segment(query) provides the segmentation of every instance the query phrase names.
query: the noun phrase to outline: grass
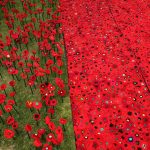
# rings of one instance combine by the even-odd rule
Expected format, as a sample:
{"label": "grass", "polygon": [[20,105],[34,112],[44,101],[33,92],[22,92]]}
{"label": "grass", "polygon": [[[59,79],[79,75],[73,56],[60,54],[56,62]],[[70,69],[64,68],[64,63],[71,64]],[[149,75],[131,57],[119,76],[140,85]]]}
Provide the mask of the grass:
{"label": "grass", "polygon": [[[27,88],[24,83],[21,79],[19,75],[16,76],[20,79],[18,81],[15,76],[16,84],[15,89],[17,93],[15,97],[17,104],[15,107],[19,113],[19,115],[14,109],[11,113],[19,123],[19,127],[18,130],[19,134],[16,133],[15,137],[10,140],[3,138],[3,131],[6,127],[11,129],[11,127],[5,124],[0,123],[0,145],[1,149],[5,149],[9,148],[15,150],[27,150],[34,149],[33,144],[33,140],[30,140],[24,130],[23,130],[26,123],[29,123],[34,126],[33,133],[36,133],[37,129],[41,127],[48,130],[48,127],[44,124],[44,119],[46,115],[46,108],[42,108],[41,113],[41,120],[38,127],[33,119],[33,114],[26,107],[25,102],[28,100],[33,101],[38,100],[36,101],[41,101],[41,95],[39,91],[40,79],[35,82],[35,87],[37,88],[32,87],[34,94],[30,93],[32,92],[28,85]],[[52,149],[69,150],[75,150],[75,143],[74,132],[73,128],[72,117],[70,101],[68,93],[67,67],[66,63],[65,52],[63,45],[62,46],[64,51],[63,58],[64,65],[59,69],[62,69],[64,73],[61,76],[65,83],[65,88],[68,94],[64,98],[64,103],[61,102],[62,98],[55,93],[54,99],[55,98],[59,101],[55,109],[55,113],[51,119],[58,127],[59,123],[59,118],[64,118],[68,121],[66,125],[65,124],[64,140],[59,147],[55,147]],[[45,61],[46,57],[41,57],[41,53],[39,53],[38,46],[37,42],[31,33],[29,43],[27,46],[25,44],[21,44],[21,49],[28,49],[31,57],[31,52],[34,48],[37,52],[36,57],[40,57],[40,64],[43,68]],[[4,83],[7,85],[6,94],[14,90],[8,85],[9,81],[13,79],[13,77],[7,73],[7,68],[2,65],[0,67],[0,72],[3,76],[0,80],[0,85]],[[2,35],[1,40],[5,42],[5,36],[10,34],[8,32],[9,30],[5,23],[5,19],[3,15],[2,10],[0,10],[0,32]],[[30,15],[21,23],[15,16],[14,30],[19,26],[23,29],[23,24],[25,25],[31,21],[31,16]],[[22,5],[20,1],[16,0],[15,8],[17,8],[20,12],[24,12]],[[46,20],[47,16],[46,13],[46,7],[43,7],[44,13],[40,15],[34,16],[35,17]],[[55,86],[54,78],[57,76],[54,72],[48,78],[48,82],[53,84]],[[54,1],[53,0],[54,4],[49,5],[52,9],[52,15],[56,11],[56,6],[58,3],[58,1]],[[57,41],[62,41],[63,39],[61,34],[57,33],[55,37]],[[20,55],[21,53],[20,47],[14,41],[12,45],[18,47],[17,55]],[[9,115],[8,113],[4,113],[2,117],[3,117],[4,121]],[[38,2],[36,8],[42,7],[42,3]],[[47,78],[42,76],[42,82],[47,82]],[[55,45],[50,42],[51,46],[57,51],[58,51]],[[39,23],[35,23],[35,28],[39,30]],[[5,50],[9,51],[9,48],[5,46]],[[53,58],[50,54],[47,58]],[[11,7],[7,4],[6,9]],[[9,9],[9,14],[13,13]],[[31,71],[28,75],[31,76],[32,75]],[[11,99],[11,97],[7,96],[7,99]],[[47,17],[50,19],[53,17],[52,16]],[[55,30],[58,30],[59,24]],[[19,74],[21,73],[21,69],[19,69]],[[29,59],[28,62],[33,63]],[[16,67],[17,65],[16,61],[15,63]],[[56,87],[56,91],[59,89]],[[2,90],[0,93],[4,93]],[[58,67],[56,64],[53,65]],[[24,63],[26,61],[22,60]],[[42,38],[39,40],[42,41]],[[36,112],[36,110],[33,111]]]}

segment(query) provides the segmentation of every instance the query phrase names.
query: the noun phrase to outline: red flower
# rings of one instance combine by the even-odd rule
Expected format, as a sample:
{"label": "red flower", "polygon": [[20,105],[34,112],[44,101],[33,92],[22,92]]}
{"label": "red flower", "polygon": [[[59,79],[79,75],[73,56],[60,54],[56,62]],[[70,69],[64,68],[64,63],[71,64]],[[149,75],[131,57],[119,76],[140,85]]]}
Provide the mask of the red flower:
{"label": "red flower", "polygon": [[45,119],[45,123],[48,124],[49,124],[51,120],[49,116],[46,116]]}
{"label": "red flower", "polygon": [[32,130],[32,126],[30,124],[26,124],[25,127],[25,131],[27,132],[31,132]]}
{"label": "red flower", "polygon": [[41,109],[42,107],[42,103],[40,102],[35,101],[37,102],[33,102],[33,107],[36,109]]}
{"label": "red flower", "polygon": [[18,122],[15,121],[12,125],[13,130],[14,129],[17,129],[18,127]]}
{"label": "red flower", "polygon": [[4,137],[8,139],[9,139],[13,138],[15,134],[14,131],[13,131],[9,129],[5,129],[4,132]]}
{"label": "red flower", "polygon": [[14,117],[10,116],[6,119],[6,123],[9,125],[12,125],[13,124],[15,120]]}
{"label": "red flower", "polygon": [[53,91],[55,90],[55,86],[51,85],[53,84],[48,84],[48,88],[47,86],[48,90]]}
{"label": "red flower", "polygon": [[0,116],[4,115],[3,114],[3,111],[1,109],[0,111]]}
{"label": "red flower", "polygon": [[54,134],[52,133],[51,133],[47,135],[46,140],[48,142],[52,142],[54,138]]}
{"label": "red flower", "polygon": [[9,82],[9,85],[13,87],[14,87],[16,83],[15,80],[13,80]]}
{"label": "red flower", "polygon": [[49,108],[47,111],[47,113],[54,114],[55,110],[53,108]]}
{"label": "red flower", "polygon": [[7,105],[4,106],[5,111],[7,112],[11,112],[13,107],[12,106],[7,104]]}
{"label": "red flower", "polygon": [[39,131],[37,131],[39,135],[43,135],[45,133],[45,129],[43,128],[39,129],[37,130]]}
{"label": "red flower", "polygon": [[48,126],[50,130],[54,131],[56,127],[54,123],[53,122],[49,122]]}
{"label": "red flower", "polygon": [[64,83],[62,79],[60,78],[55,78],[55,82],[58,87],[60,88],[64,88]]}
{"label": "red flower", "polygon": [[15,103],[15,101],[10,99],[11,100],[7,100],[7,104],[10,105],[14,105]]}
{"label": "red flower", "polygon": [[50,99],[50,106],[56,106],[57,104],[57,100],[56,99],[52,99],[51,101]]}
{"label": "red flower", "polygon": [[44,144],[42,150],[52,150],[52,146],[47,144]]}
{"label": "red flower", "polygon": [[18,74],[18,70],[12,67],[13,68],[9,68],[8,71],[8,73],[11,74],[15,75]]}
{"label": "red flower", "polygon": [[35,139],[37,140],[34,140],[33,145],[36,147],[41,147],[42,145],[41,141],[39,139]]}
{"label": "red flower", "polygon": [[14,92],[10,92],[9,95],[10,97],[14,97],[16,93],[17,92],[12,91]]}
{"label": "red flower", "polygon": [[20,61],[19,63],[18,61],[18,66],[22,68],[23,66],[24,68],[24,63]]}
{"label": "red flower", "polygon": [[28,108],[32,108],[33,107],[33,103],[31,101],[27,101],[26,104],[27,109]]}
{"label": "red flower", "polygon": [[67,120],[63,118],[60,118],[59,122],[61,123],[59,124],[65,125],[67,122]]}
{"label": "red flower", "polygon": [[28,76],[24,73],[21,73],[20,75],[22,79],[26,79],[27,77]]}
{"label": "red flower", "polygon": [[3,104],[6,98],[6,95],[4,94],[0,94],[0,104]]}
{"label": "red flower", "polygon": [[2,84],[0,88],[2,89],[0,90],[5,90],[7,88],[6,84]]}
{"label": "red flower", "polygon": [[62,97],[66,95],[66,91],[63,89],[59,90],[58,91],[58,95],[62,96]]}
{"label": "red flower", "polygon": [[34,120],[39,121],[40,119],[40,114],[37,114],[37,113],[33,115]]}

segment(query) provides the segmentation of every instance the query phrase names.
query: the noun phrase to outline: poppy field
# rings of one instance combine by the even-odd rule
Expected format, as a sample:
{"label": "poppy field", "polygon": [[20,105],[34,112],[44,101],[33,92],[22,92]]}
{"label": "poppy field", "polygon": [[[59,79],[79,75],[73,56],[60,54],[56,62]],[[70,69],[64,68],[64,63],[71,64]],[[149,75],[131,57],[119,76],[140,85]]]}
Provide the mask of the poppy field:
{"label": "poppy field", "polygon": [[66,52],[64,42],[64,37],[61,22],[59,9],[59,4],[57,0],[5,0],[0,2],[0,149],[21,150],[32,150],[36,149],[49,150],[66,150],[75,150],[75,141],[72,118],[71,106],[69,96],[67,65]]}

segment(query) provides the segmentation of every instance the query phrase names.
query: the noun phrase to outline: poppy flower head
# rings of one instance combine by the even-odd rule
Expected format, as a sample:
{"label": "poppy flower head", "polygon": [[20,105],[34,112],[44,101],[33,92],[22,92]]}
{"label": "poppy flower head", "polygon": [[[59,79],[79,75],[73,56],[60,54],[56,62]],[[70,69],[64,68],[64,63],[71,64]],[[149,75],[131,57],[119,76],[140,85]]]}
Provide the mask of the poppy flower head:
{"label": "poppy flower head", "polygon": [[49,124],[51,120],[49,116],[46,116],[45,119],[45,123],[48,124]]}
{"label": "poppy flower head", "polygon": [[41,109],[42,107],[42,103],[37,101],[33,102],[33,107],[36,109]]}
{"label": "poppy flower head", "polygon": [[7,112],[11,112],[13,108],[11,105],[7,104],[4,106],[5,111]]}
{"label": "poppy flower head", "polygon": [[7,129],[5,129],[4,132],[4,137],[8,139],[9,139],[13,138],[15,134],[13,130]]}
{"label": "poppy flower head", "polygon": [[11,80],[9,83],[10,86],[14,87],[16,83],[15,80]]}
{"label": "poppy flower head", "polygon": [[10,92],[9,95],[10,97],[14,97],[16,93],[17,92],[12,91],[14,92]]}
{"label": "poppy flower head", "polygon": [[39,139],[35,139],[37,140],[34,140],[33,145],[36,147],[41,147],[42,145],[41,141]]}
{"label": "poppy flower head", "polygon": [[48,142],[52,142],[53,138],[54,140],[54,135],[55,134],[51,133],[47,135],[46,140]]}
{"label": "poppy flower head", "polygon": [[9,125],[12,125],[15,121],[14,117],[10,116],[6,119],[6,123]]}
{"label": "poppy flower head", "polygon": [[33,117],[35,121],[39,121],[40,119],[40,114],[37,113],[33,115]]}
{"label": "poppy flower head", "polygon": [[13,122],[12,127],[15,131],[17,129],[19,125],[18,126],[18,122],[14,121],[16,122]]}
{"label": "poppy flower head", "polygon": [[58,89],[58,95],[62,96],[62,97],[66,95],[66,91],[64,89],[60,89],[59,91]]}
{"label": "poppy flower head", "polygon": [[3,84],[0,86],[1,90],[5,90],[7,88],[6,84]]}
{"label": "poppy flower head", "polygon": [[26,124],[25,127],[25,131],[27,132],[31,132],[32,130],[32,126],[30,124]]}
{"label": "poppy flower head", "polygon": [[33,102],[28,100],[26,103],[26,107],[28,108],[32,108],[33,106]]}
{"label": "poppy flower head", "polygon": [[67,122],[67,120],[63,118],[60,118],[59,122],[61,123],[59,124],[65,125]]}
{"label": "poppy flower head", "polygon": [[0,94],[0,104],[3,104],[6,98],[6,95],[4,94]]}
{"label": "poppy flower head", "polygon": [[39,130],[37,131],[39,135],[43,135],[44,134],[46,130],[43,128],[39,128],[41,129],[37,129]]}
{"label": "poppy flower head", "polygon": [[15,101],[11,99],[9,99],[8,101],[7,99],[7,104],[10,105],[14,105],[15,103]]}

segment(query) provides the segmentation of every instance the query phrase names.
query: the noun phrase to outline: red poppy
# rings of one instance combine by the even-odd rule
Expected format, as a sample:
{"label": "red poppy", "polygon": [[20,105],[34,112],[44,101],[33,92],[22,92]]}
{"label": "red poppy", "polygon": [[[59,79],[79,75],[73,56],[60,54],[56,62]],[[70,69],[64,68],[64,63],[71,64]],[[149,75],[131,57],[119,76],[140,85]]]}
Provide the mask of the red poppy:
{"label": "red poppy", "polygon": [[60,88],[64,88],[64,81],[60,78],[55,78],[55,82],[58,87]]}
{"label": "red poppy", "polygon": [[2,84],[0,88],[2,89],[0,90],[5,90],[7,88],[6,84]]}
{"label": "red poppy", "polygon": [[9,129],[5,129],[4,132],[4,137],[8,139],[9,139],[13,138],[15,134],[14,131],[13,131]]}
{"label": "red poppy", "polygon": [[34,120],[39,121],[40,119],[40,114],[37,114],[37,113],[33,115]]}
{"label": "red poppy", "polygon": [[42,145],[41,141],[39,139],[35,139],[37,140],[34,140],[33,145],[36,147],[41,147]]}
{"label": "red poppy", "polygon": [[18,122],[14,121],[16,122],[13,122],[12,127],[15,131],[18,127]]}
{"label": "red poppy", "polygon": [[58,95],[62,96],[62,97],[66,95],[66,91],[64,89],[60,89],[59,91],[58,89]]}
{"label": "red poppy", "polygon": [[20,74],[21,78],[25,80],[27,77],[28,76],[24,73],[22,73]]}
{"label": "red poppy", "polygon": [[50,99],[50,106],[56,106],[57,104],[57,100],[56,99],[52,99],[51,101]]}
{"label": "red poppy", "polygon": [[65,125],[67,122],[67,120],[63,118],[60,118],[59,122],[61,123],[59,124]]}
{"label": "red poppy", "polygon": [[14,92],[10,92],[9,95],[10,97],[14,97],[16,93],[17,92],[12,91]]}
{"label": "red poppy", "polygon": [[47,68],[48,68],[53,64],[54,64],[53,60],[49,59],[48,59],[46,63]]}
{"label": "red poppy", "polygon": [[12,106],[7,104],[7,105],[4,106],[5,111],[7,112],[11,112],[13,108]]}
{"label": "red poppy", "polygon": [[28,108],[32,108],[33,106],[33,102],[32,102],[28,100],[26,103],[26,107]]}
{"label": "red poppy", "polygon": [[6,119],[6,123],[9,125],[12,125],[15,121],[14,117],[10,116]]}
{"label": "red poppy", "polygon": [[33,86],[34,85],[34,81],[33,80],[29,80],[28,83],[29,86]]}
{"label": "red poppy", "polygon": [[47,90],[54,91],[55,90],[55,86],[51,85],[53,84],[48,84],[47,88],[49,89]]}
{"label": "red poppy", "polygon": [[52,146],[48,144],[44,144],[42,150],[52,150]]}
{"label": "red poppy", "polygon": [[3,104],[6,98],[6,95],[4,94],[0,94],[0,104]]}
{"label": "red poppy", "polygon": [[52,108],[48,108],[47,113],[54,114],[55,112],[56,111]]}
{"label": "red poppy", "polygon": [[39,128],[41,129],[37,129],[39,130],[37,131],[39,135],[42,135],[47,131],[43,128]]}
{"label": "red poppy", "polygon": [[41,109],[42,107],[42,103],[37,101],[33,102],[33,107],[36,109]]}
{"label": "red poppy", "polygon": [[50,130],[54,131],[56,127],[54,123],[55,122],[49,122],[48,126]]}
{"label": "red poppy", "polygon": [[48,124],[49,124],[51,120],[49,116],[46,116],[45,119],[45,123]]}
{"label": "red poppy", "polygon": [[46,140],[48,142],[52,142],[54,138],[55,138],[53,133],[51,133],[47,135]]}
{"label": "red poppy", "polygon": [[10,105],[14,105],[15,103],[15,101],[10,99],[8,101],[7,99],[7,104]]}
{"label": "red poppy", "polygon": [[23,66],[24,68],[24,63],[20,61],[19,63],[18,61],[18,66],[22,68]]}
{"label": "red poppy", "polygon": [[30,124],[26,124],[25,127],[25,131],[27,132],[31,132],[32,130],[32,126]]}
{"label": "red poppy", "polygon": [[9,68],[8,71],[8,73],[11,74],[15,75],[18,74],[18,70],[12,67],[13,68]]}

